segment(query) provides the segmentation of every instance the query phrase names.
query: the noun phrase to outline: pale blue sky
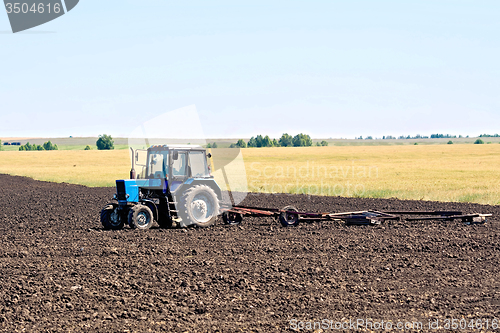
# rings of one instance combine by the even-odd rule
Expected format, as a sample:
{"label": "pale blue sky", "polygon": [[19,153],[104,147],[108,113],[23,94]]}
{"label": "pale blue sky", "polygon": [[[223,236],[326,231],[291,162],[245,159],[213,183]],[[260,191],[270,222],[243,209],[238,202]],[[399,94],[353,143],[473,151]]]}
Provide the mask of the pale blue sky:
{"label": "pale blue sky", "polygon": [[78,6],[61,18],[22,33],[11,34],[6,12],[0,12],[0,137],[19,136],[95,136],[103,133],[126,137],[139,123],[169,111],[195,104],[207,136],[236,138],[265,134],[278,137],[284,132],[292,133],[305,132],[316,138],[444,133],[468,135],[500,132],[500,44],[500,1],[437,0],[393,1],[272,1],[164,1],[160,0],[126,1],[81,0]]}

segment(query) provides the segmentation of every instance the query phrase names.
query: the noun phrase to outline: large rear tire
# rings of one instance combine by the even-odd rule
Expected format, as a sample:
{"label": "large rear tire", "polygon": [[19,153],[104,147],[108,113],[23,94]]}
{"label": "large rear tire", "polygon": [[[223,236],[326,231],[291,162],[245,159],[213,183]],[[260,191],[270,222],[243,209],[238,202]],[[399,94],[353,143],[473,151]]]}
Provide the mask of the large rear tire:
{"label": "large rear tire", "polygon": [[185,191],[181,197],[179,213],[184,225],[194,225],[198,227],[208,227],[214,225],[219,211],[219,202],[216,194],[213,189],[205,185],[196,185]]}
{"label": "large rear tire", "polygon": [[129,212],[128,218],[128,222],[131,228],[135,229],[144,230],[148,230],[152,226],[154,221],[153,214],[150,208],[145,205],[138,204],[131,208]]}
{"label": "large rear tire", "polygon": [[110,204],[102,209],[100,216],[101,223],[106,230],[118,230],[123,228],[124,224],[124,219],[121,215],[119,211],[117,206]]}

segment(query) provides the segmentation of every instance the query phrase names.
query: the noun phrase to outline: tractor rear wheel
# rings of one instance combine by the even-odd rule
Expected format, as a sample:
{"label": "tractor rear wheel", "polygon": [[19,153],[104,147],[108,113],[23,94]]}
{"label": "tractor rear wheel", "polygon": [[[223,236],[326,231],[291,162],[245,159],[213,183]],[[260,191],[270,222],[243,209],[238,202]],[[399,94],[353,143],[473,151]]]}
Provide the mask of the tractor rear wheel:
{"label": "tractor rear wheel", "polygon": [[145,230],[149,229],[152,225],[154,220],[152,212],[150,208],[145,205],[138,204],[131,208],[128,215],[128,221],[131,228],[136,229]]}
{"label": "tractor rear wheel", "polygon": [[290,211],[293,212],[298,212],[298,210],[293,206],[288,206],[284,208],[283,207],[283,212],[280,214],[279,219],[280,223],[285,227],[292,226],[297,226],[299,223],[299,215],[297,214],[289,213]]}
{"label": "tractor rear wheel", "polygon": [[109,204],[103,208],[100,215],[100,219],[104,229],[111,230],[109,229],[115,230],[122,229],[124,225],[124,218],[123,218],[115,205]]}
{"label": "tractor rear wheel", "polygon": [[219,202],[217,196],[211,187],[204,185],[196,185],[185,191],[180,201],[180,206],[179,213],[185,225],[194,225],[198,227],[208,227],[214,224],[219,213]]}

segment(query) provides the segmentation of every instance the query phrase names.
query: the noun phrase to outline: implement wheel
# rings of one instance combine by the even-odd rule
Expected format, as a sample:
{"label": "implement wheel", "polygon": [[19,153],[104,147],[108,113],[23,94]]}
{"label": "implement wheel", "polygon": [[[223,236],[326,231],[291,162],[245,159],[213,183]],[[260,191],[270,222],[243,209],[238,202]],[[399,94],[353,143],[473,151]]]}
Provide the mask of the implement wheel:
{"label": "implement wheel", "polygon": [[130,209],[128,217],[128,221],[131,228],[136,229],[145,230],[149,229],[152,225],[154,220],[153,218],[153,214],[150,208],[145,205],[139,204]]}
{"label": "implement wheel", "polygon": [[299,223],[300,219],[298,214],[292,214],[287,212],[291,211],[294,212],[298,212],[298,211],[295,207],[291,206],[286,206],[288,207],[283,208],[284,212],[280,213],[279,220],[282,225],[282,226],[286,227],[293,226],[297,226]]}
{"label": "implement wheel", "polygon": [[232,212],[224,212],[222,215],[223,220],[225,224],[230,225],[237,225],[241,223],[243,218],[241,214]]}
{"label": "implement wheel", "polygon": [[101,223],[106,230],[118,230],[123,228],[124,224],[124,217],[120,213],[115,205],[109,204],[102,209],[100,216]]}

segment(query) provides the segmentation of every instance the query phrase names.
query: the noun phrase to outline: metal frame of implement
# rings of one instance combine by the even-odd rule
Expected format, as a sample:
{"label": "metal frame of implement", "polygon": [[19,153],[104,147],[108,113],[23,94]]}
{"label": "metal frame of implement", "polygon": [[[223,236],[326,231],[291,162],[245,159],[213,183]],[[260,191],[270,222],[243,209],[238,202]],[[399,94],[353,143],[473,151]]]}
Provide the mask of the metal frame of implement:
{"label": "metal frame of implement", "polygon": [[389,211],[385,212],[373,210],[338,213],[328,213],[300,212],[292,206],[288,206],[282,209],[241,206],[235,206],[231,207],[222,207],[223,215],[223,219],[226,224],[240,224],[245,216],[252,217],[271,217],[280,220],[281,224],[285,226],[297,226],[299,222],[326,221],[339,220],[343,221],[348,225],[377,225],[388,220],[403,220],[403,216],[417,216],[415,217],[406,217],[404,221],[415,221],[438,220],[451,221],[459,219],[468,224],[472,224],[485,223],[492,214],[482,214],[476,213],[468,214],[464,214],[460,211]]}

